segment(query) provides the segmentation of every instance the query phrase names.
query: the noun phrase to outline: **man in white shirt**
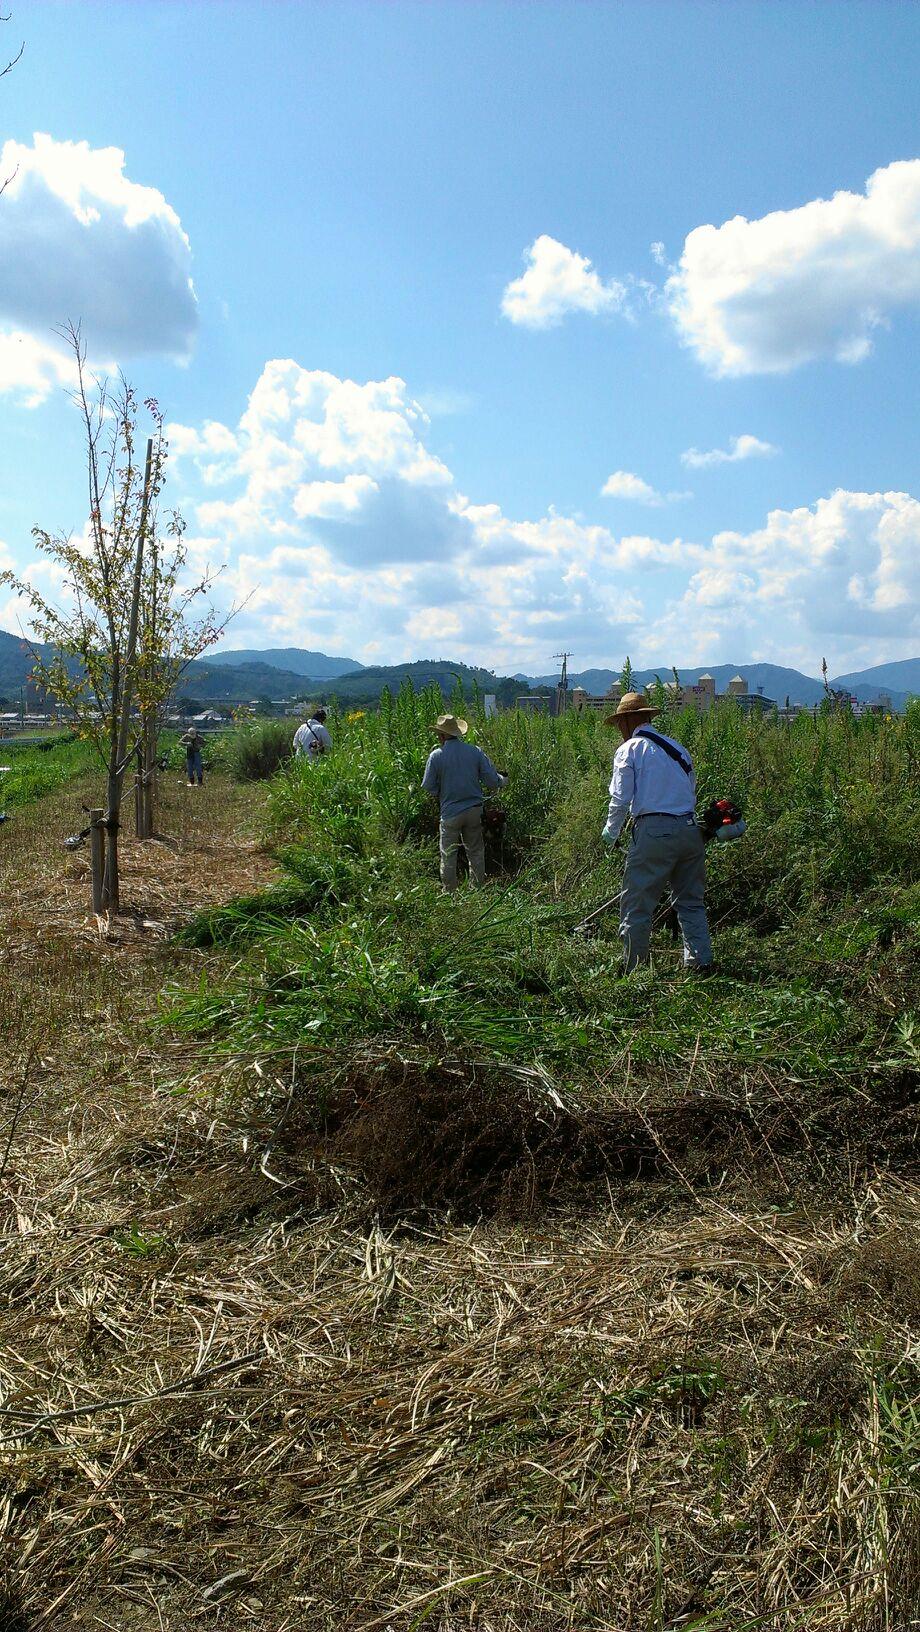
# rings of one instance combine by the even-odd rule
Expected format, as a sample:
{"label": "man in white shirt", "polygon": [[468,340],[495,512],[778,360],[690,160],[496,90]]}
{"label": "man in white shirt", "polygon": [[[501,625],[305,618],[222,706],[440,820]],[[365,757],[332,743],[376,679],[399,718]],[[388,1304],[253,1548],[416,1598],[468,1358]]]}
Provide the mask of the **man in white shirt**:
{"label": "man in white shirt", "polygon": [[301,725],[296,732],[293,739],[294,757],[305,757],[311,764],[332,748],[332,739],[325,725],[326,711],[319,707],[307,722]]}
{"label": "man in white shirt", "polygon": [[656,712],[641,695],[627,692],[606,723],[616,724],[624,740],[614,756],[608,819],[602,835],[610,846],[616,842],[628,815],[632,815],[633,829],[623,877],[620,934],[623,943],[625,972],[648,960],[653,914],[665,890],[670,890],[682,932],[685,969],[707,972],[712,966],[712,949],[704,902],[705,882],[704,838],[695,818],[696,790],[692,759],[681,744],[651,729],[648,723]]}

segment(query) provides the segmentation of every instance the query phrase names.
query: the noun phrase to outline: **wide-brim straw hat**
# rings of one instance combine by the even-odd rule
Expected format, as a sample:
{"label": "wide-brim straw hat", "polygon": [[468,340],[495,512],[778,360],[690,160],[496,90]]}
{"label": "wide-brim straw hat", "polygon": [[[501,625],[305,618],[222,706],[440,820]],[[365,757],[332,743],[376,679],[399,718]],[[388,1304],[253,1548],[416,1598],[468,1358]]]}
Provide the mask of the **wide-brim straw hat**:
{"label": "wide-brim straw hat", "polygon": [[612,724],[625,716],[651,718],[659,711],[655,706],[649,703],[647,696],[634,692],[627,692],[620,700],[614,713],[605,717],[605,724]]}
{"label": "wide-brim straw hat", "polygon": [[462,738],[467,734],[469,727],[467,721],[452,714],[447,714],[438,717],[434,728],[437,733],[452,738]]}

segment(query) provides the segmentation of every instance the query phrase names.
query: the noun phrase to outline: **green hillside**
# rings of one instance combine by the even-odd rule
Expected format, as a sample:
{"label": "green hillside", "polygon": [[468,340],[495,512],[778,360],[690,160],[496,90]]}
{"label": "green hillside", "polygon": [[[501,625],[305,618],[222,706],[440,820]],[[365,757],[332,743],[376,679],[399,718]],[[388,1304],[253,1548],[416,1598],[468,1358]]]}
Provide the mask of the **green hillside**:
{"label": "green hillside", "polygon": [[310,690],[311,682],[295,672],[283,670],[265,662],[254,662],[230,666],[204,660],[191,663],[184,672],[176,689],[178,695],[189,695],[206,702],[238,703],[263,698],[275,700],[300,696]]}
{"label": "green hillside", "polygon": [[465,694],[470,696],[475,686],[485,693],[495,693],[502,701],[510,701],[528,688],[514,678],[497,676],[493,671],[447,660],[432,660],[428,659],[398,665],[368,667],[356,673],[338,677],[328,685],[328,693],[343,700],[362,701],[375,701],[386,688],[395,693],[409,679],[417,692],[431,685],[438,685],[445,698],[449,697],[459,682]]}

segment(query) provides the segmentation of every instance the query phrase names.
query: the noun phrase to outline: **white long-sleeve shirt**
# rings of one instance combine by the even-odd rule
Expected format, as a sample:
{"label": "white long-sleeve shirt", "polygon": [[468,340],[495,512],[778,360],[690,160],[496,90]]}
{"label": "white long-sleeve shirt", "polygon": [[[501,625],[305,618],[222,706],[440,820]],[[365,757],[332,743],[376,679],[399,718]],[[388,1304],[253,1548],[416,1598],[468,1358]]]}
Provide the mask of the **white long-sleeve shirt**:
{"label": "white long-sleeve shirt", "polygon": [[332,748],[332,739],[326,727],[314,717],[308,722],[301,725],[294,735],[293,744],[295,756],[305,755],[309,760],[313,760]]}
{"label": "white long-sleeve shirt", "polygon": [[657,733],[680,753],[689,768],[689,775],[640,728],[618,748],[614,757],[608,817],[605,835],[611,842],[617,838],[631,810],[633,819],[650,814],[692,815],[696,802],[696,785],[690,756],[683,746],[662,733]]}

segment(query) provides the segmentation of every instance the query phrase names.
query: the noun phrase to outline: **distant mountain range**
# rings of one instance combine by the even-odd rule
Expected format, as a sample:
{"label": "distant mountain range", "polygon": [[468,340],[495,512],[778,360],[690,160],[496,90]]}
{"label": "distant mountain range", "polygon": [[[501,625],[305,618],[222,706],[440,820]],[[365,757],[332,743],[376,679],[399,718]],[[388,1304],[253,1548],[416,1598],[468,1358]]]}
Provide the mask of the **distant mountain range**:
{"label": "distant mountain range", "polygon": [[208,666],[247,666],[260,664],[281,670],[311,680],[328,680],[363,668],[358,661],[344,657],[331,657],[323,653],[295,647],[286,648],[223,650],[210,653],[205,661]]}
{"label": "distant mountain range", "polygon": [[915,696],[920,695],[920,657],[879,665],[869,669],[840,676],[833,684],[851,688],[867,684]]}
{"label": "distant mountain range", "polygon": [[511,677],[499,677],[491,670],[470,666],[460,661],[425,659],[398,665],[367,667],[337,678],[327,685],[328,694],[348,701],[364,701],[376,699],[386,687],[394,693],[408,679],[416,690],[434,684],[439,685],[444,696],[448,698],[458,682],[467,694],[475,684],[484,692],[497,694],[505,702],[510,702],[520,689],[518,682]]}
{"label": "distant mountain range", "polygon": [[191,663],[180,678],[176,693],[208,702],[249,702],[261,699],[276,700],[299,697],[329,684],[329,680],[315,680],[264,660],[252,661],[232,665],[209,658]]}
{"label": "distant mountain range", "polygon": [[[385,687],[395,691],[408,678],[417,689],[436,682],[447,697],[458,679],[467,690],[475,683],[485,692],[496,692],[504,703],[510,701],[517,687],[555,686],[559,675],[499,677],[493,671],[443,659],[425,659],[398,665],[363,667],[355,660],[292,647],[220,651],[188,666],[180,682],[179,693],[209,703],[247,702],[262,698],[336,697],[351,702],[374,701]],[[703,673],[710,672],[720,693],[736,673],[744,676],[752,692],[762,686],[764,695],[780,703],[815,704],[824,695],[823,681],[775,664],[732,664],[676,669],[683,682],[695,683]],[[880,692],[887,691],[895,708],[903,708],[909,695],[920,696],[920,658],[894,662],[836,677],[831,683],[865,702],[876,701]],[[19,636],[0,630],[0,696],[16,699],[31,670],[33,661],[28,644]],[[570,684],[583,686],[592,694],[603,694],[619,676],[619,670],[596,668],[570,673]],[[634,670],[634,682],[639,690],[658,675],[664,680],[671,679],[671,669]]]}

